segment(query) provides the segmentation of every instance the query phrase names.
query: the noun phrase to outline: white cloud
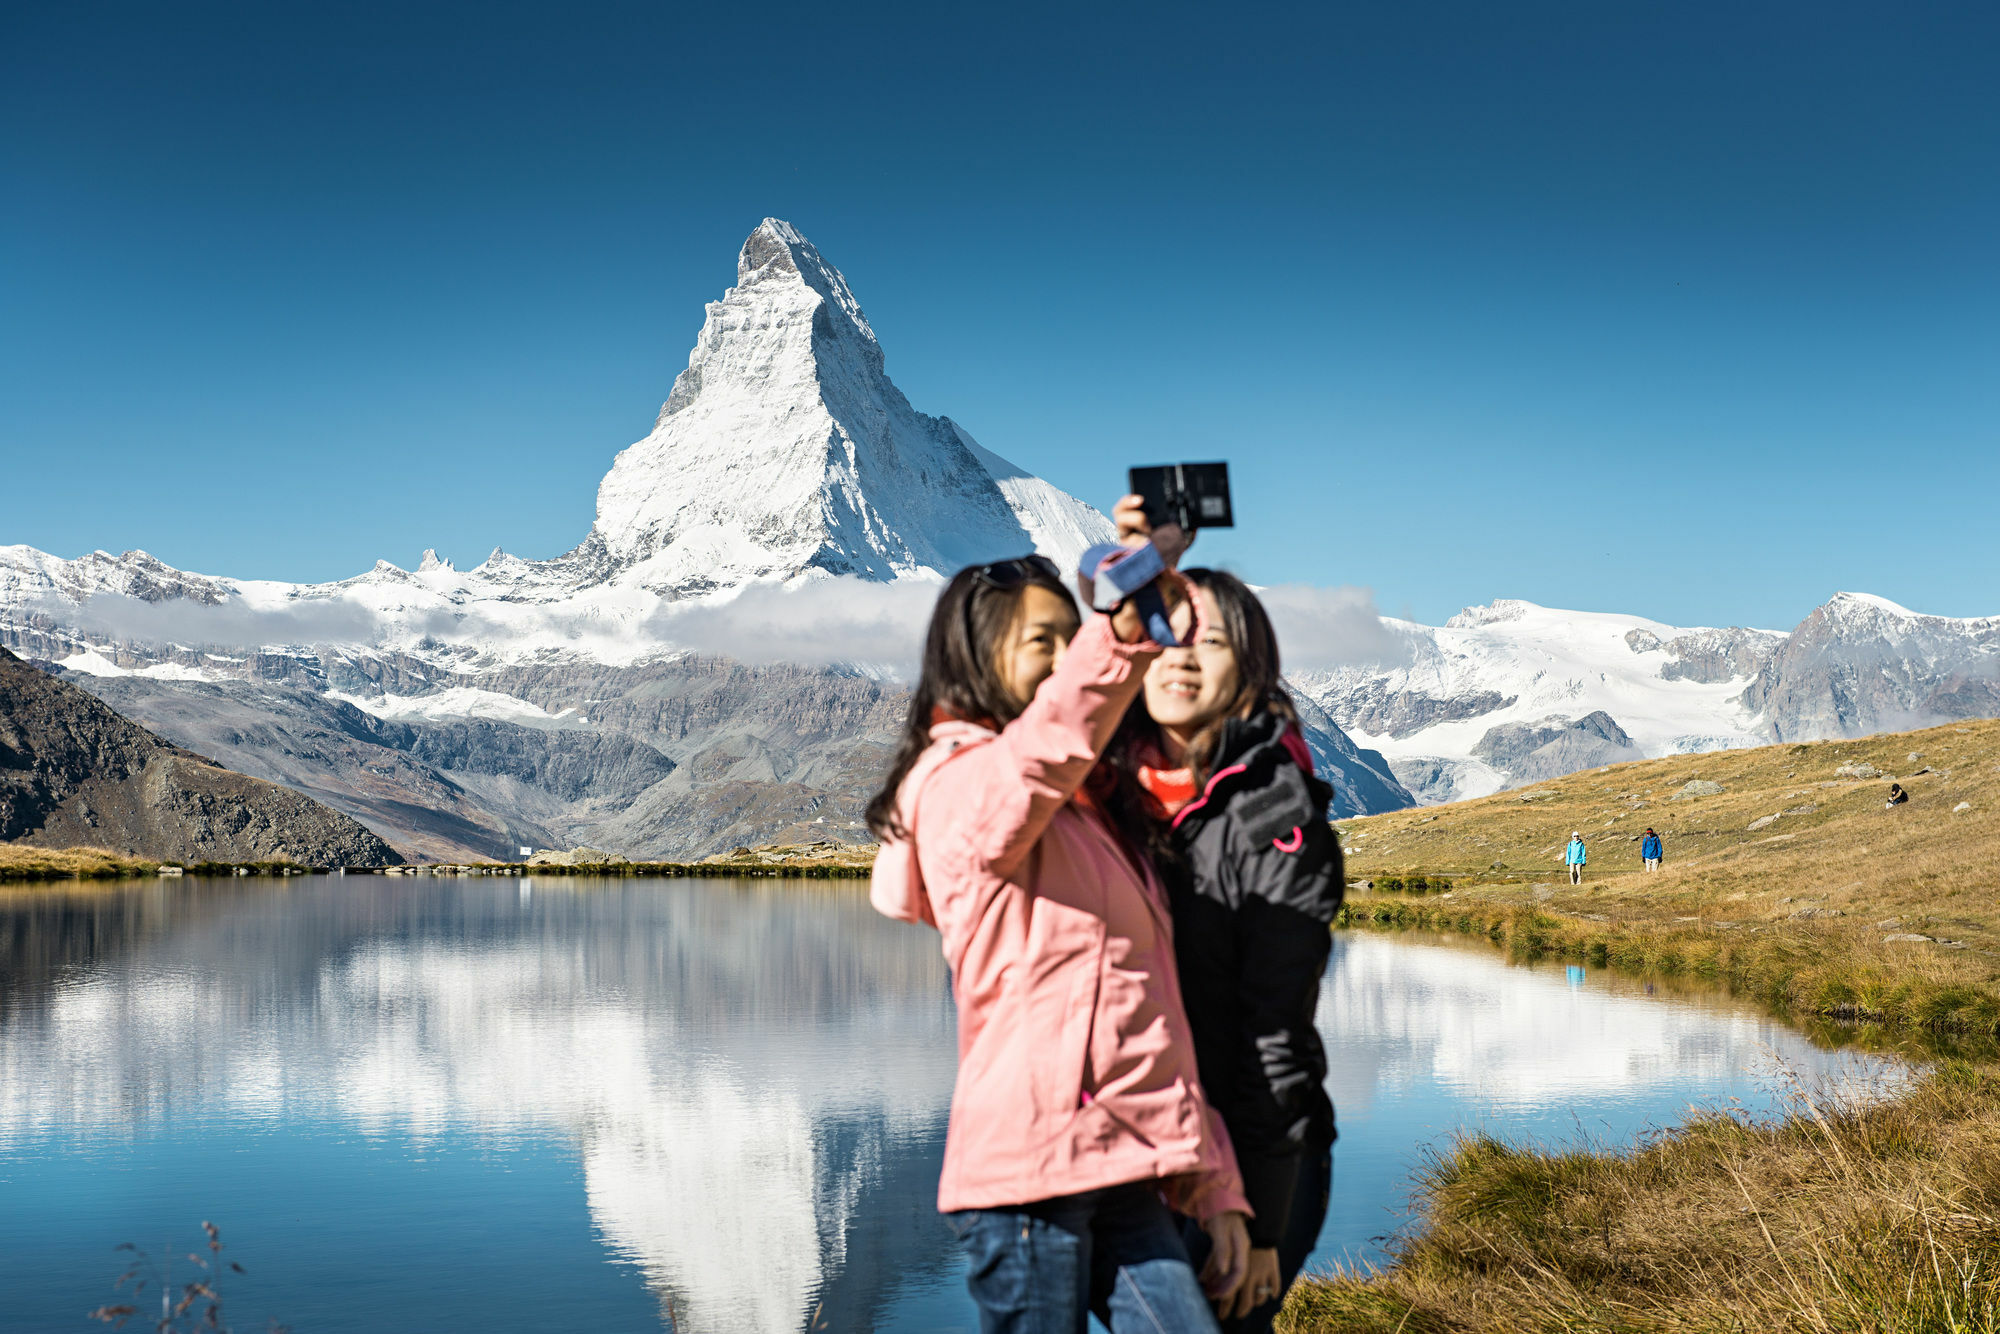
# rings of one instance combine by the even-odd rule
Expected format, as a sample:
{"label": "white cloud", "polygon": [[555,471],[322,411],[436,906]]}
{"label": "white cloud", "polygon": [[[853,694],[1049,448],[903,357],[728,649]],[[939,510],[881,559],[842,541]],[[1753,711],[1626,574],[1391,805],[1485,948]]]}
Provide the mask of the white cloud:
{"label": "white cloud", "polygon": [[677,647],[732,657],[745,662],[814,665],[868,662],[911,672],[920,661],[926,628],[942,584],[915,581],[884,584],[847,577],[812,581],[792,588],[768,584],[752,585],[728,602],[678,606],[658,612],[645,623],[644,632]]}
{"label": "white cloud", "polygon": [[378,617],[369,608],[345,599],[296,600],[279,608],[257,609],[235,600],[213,605],[182,598],[152,602],[122,594],[101,593],[78,605],[47,598],[32,608],[56,623],[112,639],[140,643],[255,649],[264,646],[372,642],[382,629]]}
{"label": "white cloud", "polygon": [[[339,644],[380,646],[428,635],[452,644],[513,643],[532,636],[580,647],[614,641],[629,651],[635,638],[647,646],[725,656],[753,664],[867,664],[907,677],[920,663],[926,628],[942,585],[928,580],[884,583],[839,576],[792,585],[753,584],[726,601],[667,604],[635,624],[605,620],[591,608],[560,603],[535,608],[470,604],[449,608],[407,609],[389,618],[350,598],[300,599],[261,609],[233,600],[215,606],[184,599],[150,602],[120,594],[99,594],[80,606],[50,600],[35,608],[56,622],[114,642],[253,650],[265,647]],[[1404,639],[1384,625],[1367,589],[1286,585],[1259,590],[1277,628],[1288,671],[1406,660]]]}
{"label": "white cloud", "polygon": [[1321,588],[1302,585],[1280,585],[1257,590],[1278,634],[1282,659],[1287,671],[1308,671],[1358,665],[1396,665],[1409,661],[1409,645],[1405,637],[1384,624],[1369,589],[1352,586]]}

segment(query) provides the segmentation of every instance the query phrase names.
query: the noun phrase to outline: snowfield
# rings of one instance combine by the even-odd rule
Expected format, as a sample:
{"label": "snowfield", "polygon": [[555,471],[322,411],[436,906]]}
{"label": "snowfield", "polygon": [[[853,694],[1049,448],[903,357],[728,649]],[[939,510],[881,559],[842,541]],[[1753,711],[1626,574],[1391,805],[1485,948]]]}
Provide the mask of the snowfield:
{"label": "snowfield", "polygon": [[[1758,715],[1741,702],[1755,672],[1729,675],[1716,680],[1666,679],[1659,673],[1676,659],[1666,645],[1696,637],[1730,634],[1773,647],[1785,637],[1780,632],[1685,629],[1634,616],[1558,610],[1510,599],[1467,610],[1438,628],[1397,620],[1386,622],[1408,639],[1409,665],[1385,670],[1354,668],[1295,676],[1295,684],[1328,711],[1359,745],[1381,751],[1402,776],[1415,760],[1448,761],[1448,776],[1424,785],[1434,801],[1488,795],[1506,785],[1506,772],[1473,757],[1474,747],[1496,726],[1576,719],[1600,711],[1611,716],[1643,756],[1761,744]],[[1422,724],[1426,714],[1452,712],[1467,714]],[[1426,710],[1424,700],[1444,707]]]}

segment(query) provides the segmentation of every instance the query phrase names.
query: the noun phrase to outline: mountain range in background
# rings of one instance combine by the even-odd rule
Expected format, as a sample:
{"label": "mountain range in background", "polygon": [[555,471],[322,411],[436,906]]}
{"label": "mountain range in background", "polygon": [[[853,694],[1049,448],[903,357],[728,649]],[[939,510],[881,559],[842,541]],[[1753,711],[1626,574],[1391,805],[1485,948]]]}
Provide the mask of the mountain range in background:
{"label": "mountain range in background", "polygon": [[[139,551],[62,560],[27,547],[0,547],[0,641],[179,745],[334,806],[418,857],[514,856],[520,846],[591,846],[636,857],[697,855],[744,843],[865,838],[860,816],[892,748],[908,696],[895,668],[915,652],[932,589],[960,565],[1040,549],[1064,565],[1112,530],[1101,513],[983,448],[952,420],[918,413],[885,374],[882,350],[844,278],[790,225],[767,218],[742,247],[736,285],[710,306],[698,341],[647,437],[619,454],[600,486],[594,528],[571,553],[535,562],[499,551],[465,572],[427,552],[414,571],[385,563],[344,582],[300,585],[183,573]],[[1440,628],[1366,618],[1367,650],[1311,662],[1291,676],[1313,754],[1334,779],[1341,816],[1464,797],[1640,755],[1869,732],[2000,711],[2000,621],[1924,617],[1866,595],[1839,594],[1792,632],[1676,628],[1632,616],[1560,612],[1508,600],[1465,611]],[[1309,609],[1279,620],[1289,644],[1325,633]]]}
{"label": "mountain range in background", "polygon": [[1344,728],[1357,744],[1381,751],[1404,784],[1424,803],[1460,800],[1628,759],[1915,728],[1954,718],[2000,716],[2000,617],[1969,619],[1921,615],[1874,596],[1842,592],[1815,610],[1793,631],[1673,627],[1637,616],[1554,610],[1511,599],[1467,609],[1437,628],[1388,621],[1409,649],[1403,662],[1295,674],[1292,682]]}

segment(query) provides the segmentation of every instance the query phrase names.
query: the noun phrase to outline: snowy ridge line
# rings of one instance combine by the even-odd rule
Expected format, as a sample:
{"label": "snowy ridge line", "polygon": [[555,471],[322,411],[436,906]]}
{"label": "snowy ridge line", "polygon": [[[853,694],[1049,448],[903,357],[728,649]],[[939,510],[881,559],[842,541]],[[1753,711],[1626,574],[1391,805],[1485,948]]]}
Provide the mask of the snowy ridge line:
{"label": "snowy ridge line", "polygon": [[[887,376],[882,348],[846,278],[790,223],[765,218],[742,245],[733,284],[706,307],[702,330],[647,436],[617,453],[599,487],[594,525],[575,549],[548,560],[526,560],[499,548],[467,570],[427,549],[413,571],[385,562],[343,581],[298,584],[181,572],[141,550],[62,559],[26,546],[0,546],[0,643],[138,702],[144,690],[180,690],[187,700],[158,714],[191,736],[243,734],[221,724],[228,688],[276,684],[413,729],[454,718],[535,732],[522,753],[552,754],[603,713],[595,691],[633,690],[622,706],[645,742],[679,762],[693,757],[646,692],[696,659],[812,668],[832,711],[741,730],[764,700],[736,693],[707,717],[717,773],[775,788],[802,783],[827,802],[855,786],[833,758],[859,734],[827,734],[809,784],[787,755],[791,728],[864,713],[843,682],[890,680],[914,663],[938,582],[963,565],[1040,550],[1064,567],[1113,530],[1103,514],[981,445],[951,418],[919,413]],[[2000,714],[2000,617],[1927,617],[1870,594],[1839,592],[1792,631],[1672,626],[1642,617],[1554,610],[1511,598],[1463,610],[1438,628],[1381,618],[1363,589],[1266,588],[1315,754],[1339,775],[1351,808],[1454,799],[1625,758],[1911,726],[1925,719]],[[700,786],[679,774],[645,798],[663,827]],[[753,689],[790,690],[776,670]]]}
{"label": "snowy ridge line", "polygon": [[[269,645],[339,645],[392,650],[462,671],[554,653],[626,664],[685,649],[755,652],[764,637],[743,626],[741,645],[714,642],[728,618],[716,610],[745,596],[770,610],[769,585],[814,591],[799,607],[831,599],[880,631],[903,631],[910,616],[840,582],[933,584],[965,564],[1041,550],[1063,565],[1113,530],[1101,513],[982,447],[956,422],[918,413],[885,374],[882,351],[846,278],[790,223],[766,218],[742,246],[735,285],[709,306],[701,335],[649,435],[617,456],[599,488],[597,520],[580,546],[552,560],[524,560],[499,549],[467,571],[428,548],[414,571],[383,561],[351,578],[316,585],[248,580],[180,572],[141,550],[63,560],[25,546],[0,547],[0,608],[27,613],[16,643],[38,628],[100,647],[189,640],[263,650]],[[851,656],[880,660],[881,638]],[[802,642],[794,650],[820,662],[829,656]]]}
{"label": "snowy ridge line", "polygon": [[1674,627],[1642,617],[1555,610],[1512,599],[1467,609],[1437,628],[1384,619],[1411,647],[1407,664],[1385,669],[1354,668],[1294,674],[1294,682],[1362,745],[1379,751],[1422,802],[1458,800],[1626,759],[1767,744],[1773,741],[1848,736],[2000,712],[2000,617],[1948,618],[1918,614],[1880,597],[1839,592],[1790,633],[1737,627]]}

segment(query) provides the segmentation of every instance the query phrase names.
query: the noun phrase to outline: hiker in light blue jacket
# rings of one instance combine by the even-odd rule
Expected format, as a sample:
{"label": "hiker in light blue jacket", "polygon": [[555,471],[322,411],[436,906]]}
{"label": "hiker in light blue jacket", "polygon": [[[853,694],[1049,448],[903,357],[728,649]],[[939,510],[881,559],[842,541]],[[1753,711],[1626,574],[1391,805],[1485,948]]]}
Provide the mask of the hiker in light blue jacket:
{"label": "hiker in light blue jacket", "polygon": [[1641,853],[1645,868],[1649,872],[1659,870],[1663,856],[1663,847],[1661,839],[1650,826],[1646,831],[1641,847]]}
{"label": "hiker in light blue jacket", "polygon": [[1573,831],[1565,852],[1565,861],[1568,867],[1571,885],[1580,884],[1584,866],[1587,861],[1587,850],[1579,831]]}

